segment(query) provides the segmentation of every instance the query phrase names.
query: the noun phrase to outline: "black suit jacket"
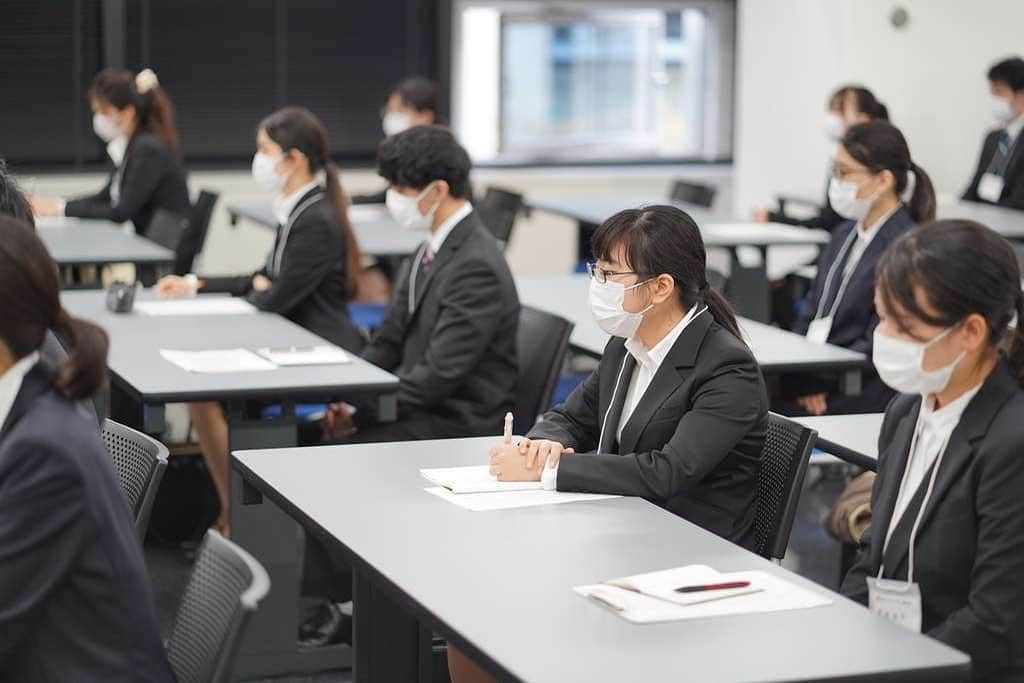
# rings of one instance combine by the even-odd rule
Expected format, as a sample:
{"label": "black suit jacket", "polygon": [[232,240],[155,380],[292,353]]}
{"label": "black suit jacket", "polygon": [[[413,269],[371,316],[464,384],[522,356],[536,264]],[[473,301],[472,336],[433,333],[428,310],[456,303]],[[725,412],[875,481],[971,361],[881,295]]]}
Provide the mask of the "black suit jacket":
{"label": "black suit jacket", "polygon": [[[922,631],[970,655],[975,681],[1024,681],[1024,420],[1024,392],[1003,358],[967,407],[951,436],[917,535],[915,547],[915,577],[922,595]],[[889,528],[922,398],[899,395],[886,413],[879,439],[879,467],[872,493],[873,522],[862,538],[857,560],[842,585],[842,593],[866,605],[868,598],[865,576],[876,576],[884,558],[884,577],[906,580],[909,534],[923,497],[931,470],[896,527],[884,555],[882,546]]]}
{"label": "black suit jacket", "polygon": [[[615,436],[635,362],[620,337],[609,340],[597,369],[563,403],[546,414],[530,432],[528,437],[554,439],[580,453],[561,456],[557,477],[557,490],[618,494],[642,497],[725,538],[752,549],[753,545],[757,482],[768,419],[768,404],[765,387],[759,367],[747,346],[715,321],[709,311],[697,316],[680,335],[624,427],[620,444]],[[623,377],[618,392],[613,391],[621,371]],[[595,452],[602,440],[602,452]]]}
{"label": "black suit jacket", "polygon": [[150,582],[125,495],[114,472],[112,462],[101,441],[95,421],[77,404],[69,401],[53,387],[53,372],[39,363],[26,376],[9,415],[0,430],[0,681],[172,681],[173,677],[161,643]]}
{"label": "black suit jacket", "polygon": [[[884,223],[863,253],[855,268],[834,316],[828,342],[863,353],[871,358],[874,330],[878,323],[878,316],[874,304],[875,270],[882,255],[890,245],[916,226],[906,206],[900,206],[892,216]],[[808,300],[807,313],[799,322],[794,330],[804,335],[823,298],[825,281],[831,268],[836,264],[836,271],[829,289],[836,290],[842,277],[842,265],[836,263],[842,253],[844,244],[856,226],[855,221],[847,221],[833,232],[829,243],[819,259],[816,277]],[[833,392],[828,399],[830,413],[854,412],[878,412],[884,410],[894,394],[878,377],[870,366],[863,371],[861,394],[854,396],[844,396]],[[813,393],[817,390],[830,390],[830,385],[816,386],[816,382],[806,383],[800,378],[787,383],[800,386],[794,393]]]}
{"label": "black suit jacket", "polygon": [[[346,289],[347,276],[346,243],[337,219],[321,188],[314,188],[300,199],[291,213],[292,226],[287,236],[278,275],[270,276],[267,266],[249,275],[226,277],[205,277],[204,292],[228,292],[237,296],[244,296],[259,309],[280,314],[325,339],[352,352],[360,352],[365,341],[348,316]],[[266,291],[258,292],[252,289],[251,283],[254,275],[264,275],[272,280],[272,286]],[[276,252],[284,236],[283,227],[278,225],[272,255]],[[306,201],[315,197],[320,199],[303,208]]]}
{"label": "black suit jacket", "polygon": [[[1004,175],[1004,188],[997,204],[1017,209],[1024,209],[1024,144],[1019,135],[1012,150],[1009,162]],[[978,195],[978,186],[982,177],[987,171],[997,149],[999,139],[1003,132],[1002,128],[988,132],[984,141],[976,170],[970,184],[962,196],[965,200],[988,203]]]}
{"label": "black suit jacket", "polygon": [[[505,412],[513,408],[518,372],[516,341],[520,305],[512,275],[493,235],[483,226],[474,211],[452,229],[437,254],[427,275],[417,275],[413,311],[409,309],[410,269],[419,267],[414,257],[401,272],[394,290],[394,296],[381,326],[362,354],[364,359],[399,376],[398,419],[405,424],[401,433],[408,438],[432,438],[499,434]],[[363,429],[376,421],[372,406],[360,406],[355,422]]]}
{"label": "black suit jacket", "polygon": [[[106,219],[117,222],[132,221],[138,234],[145,236],[152,218],[157,209],[163,209],[186,218],[191,216],[192,209],[189,198],[186,173],[178,153],[157,136],[144,132],[135,136],[129,143],[122,161],[123,170],[120,176],[120,195],[117,203],[112,205],[110,190],[116,176],[116,169],[112,171],[106,185],[96,194],[69,200],[65,208],[65,215],[74,217]],[[179,251],[189,248],[195,253],[197,236],[190,230],[186,234]]]}

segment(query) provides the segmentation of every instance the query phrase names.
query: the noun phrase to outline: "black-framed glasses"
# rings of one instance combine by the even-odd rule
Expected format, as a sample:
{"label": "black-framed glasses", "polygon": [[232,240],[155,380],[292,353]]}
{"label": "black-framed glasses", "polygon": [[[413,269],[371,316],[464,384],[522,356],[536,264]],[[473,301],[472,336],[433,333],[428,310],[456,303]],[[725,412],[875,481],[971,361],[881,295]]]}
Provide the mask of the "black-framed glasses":
{"label": "black-framed glasses", "polygon": [[640,275],[640,273],[633,271],[613,271],[604,269],[600,267],[594,262],[586,262],[587,271],[590,277],[600,284],[606,283],[609,276],[628,275]]}

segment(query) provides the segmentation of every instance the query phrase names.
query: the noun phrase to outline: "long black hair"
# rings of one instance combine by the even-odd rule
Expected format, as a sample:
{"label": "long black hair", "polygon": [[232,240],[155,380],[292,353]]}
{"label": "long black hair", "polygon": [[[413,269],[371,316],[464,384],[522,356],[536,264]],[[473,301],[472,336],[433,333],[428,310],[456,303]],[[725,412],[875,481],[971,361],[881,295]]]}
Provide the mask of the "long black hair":
{"label": "long black hair", "polygon": [[665,273],[672,277],[682,305],[688,310],[702,301],[706,304],[715,321],[738,338],[743,339],[733,309],[724,297],[709,286],[706,275],[706,253],[700,230],[695,222],[688,214],[676,207],[667,205],[654,205],[619,212],[606,220],[595,232],[592,239],[592,251],[596,258],[609,261],[616,247],[621,245],[630,268],[638,273],[641,278],[652,278]]}
{"label": "long black hair", "polygon": [[936,200],[932,183],[927,173],[912,161],[908,145],[905,138],[898,128],[884,121],[873,121],[851,127],[841,141],[842,147],[857,161],[874,174],[889,170],[896,180],[894,189],[897,196],[902,196],[910,183],[910,171],[914,174],[915,180],[912,194],[906,206],[915,222],[921,223],[933,220],[935,216]]}
{"label": "long black hair", "polygon": [[138,121],[134,136],[144,131],[149,132],[160,138],[170,147],[176,151],[179,147],[179,140],[171,102],[165,91],[156,82],[156,77],[151,71],[145,70],[137,75],[126,69],[108,68],[99,72],[94,79],[88,94],[90,98],[102,100],[121,110],[133,105]]}
{"label": "long black hair", "polygon": [[[1012,320],[1017,319],[1008,348],[1008,361],[1019,382],[1024,386],[1024,294],[1021,289],[1020,270],[1014,250],[1007,240],[992,230],[976,222],[965,220],[939,220],[921,227],[903,236],[884,253],[876,268],[876,286],[887,310],[896,311],[894,304],[910,315],[932,326],[951,327],[975,312],[984,318],[989,329],[990,343],[995,348],[1005,338]],[[937,313],[933,315],[923,309],[914,295],[917,288],[921,289],[928,303]],[[897,326],[908,333],[906,321],[894,315]]]}
{"label": "long black hair", "polygon": [[91,323],[72,317],[61,307],[58,268],[31,226],[10,216],[0,215],[0,338],[17,360],[41,348],[47,330],[53,329],[66,341],[69,353],[57,379],[57,386],[70,398],[76,400],[92,397],[106,382],[107,335],[101,328]]}
{"label": "long black hair", "polygon": [[347,211],[350,202],[341,184],[339,170],[329,155],[329,142],[326,129],[318,117],[308,110],[300,107],[286,107],[276,111],[260,122],[259,126],[285,153],[294,148],[308,158],[309,170],[313,175],[324,169],[326,177],[326,197],[333,210],[346,244],[346,292],[350,299],[355,296],[362,267],[361,253]]}

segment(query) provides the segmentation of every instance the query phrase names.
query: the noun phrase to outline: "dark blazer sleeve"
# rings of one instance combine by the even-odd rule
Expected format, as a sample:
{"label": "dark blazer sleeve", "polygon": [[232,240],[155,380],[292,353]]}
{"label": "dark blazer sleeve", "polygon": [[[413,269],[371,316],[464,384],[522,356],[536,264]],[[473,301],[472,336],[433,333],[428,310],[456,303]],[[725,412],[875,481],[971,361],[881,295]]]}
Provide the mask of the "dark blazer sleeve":
{"label": "dark blazer sleeve", "polygon": [[962,195],[962,199],[976,202],[982,201],[978,193],[978,186],[983,175],[987,170],[995,151],[1000,133],[1000,131],[997,130],[987,133],[982,145],[981,151],[976,169],[968,187]]}
{"label": "dark blazer sleeve", "polygon": [[569,454],[561,456],[557,476],[557,489],[563,491],[591,492],[638,496],[653,500],[664,500],[695,489],[710,471],[716,468],[736,445],[763,417],[763,388],[758,366],[752,358],[737,353],[721,360],[694,391],[691,404],[683,414],[672,436],[662,449],[624,455],[600,454]]}
{"label": "dark blazer sleeve", "polygon": [[63,582],[82,549],[89,540],[88,524],[83,519],[85,508],[80,474],[74,470],[71,459],[54,455],[47,444],[24,440],[4,447],[8,455],[0,465],[0,634],[0,671],[6,669],[5,665],[36,621],[37,612],[57,586]]}
{"label": "dark blazer sleeve", "polygon": [[571,392],[564,403],[557,406],[543,416],[527,435],[530,439],[547,439],[556,441],[579,452],[592,451],[596,449],[601,427],[599,412],[599,398],[600,368],[593,371],[586,379]]}
{"label": "dark blazer sleeve", "polygon": [[391,371],[401,363],[404,336],[408,320],[408,308],[409,280],[412,259],[407,259],[405,265],[400,269],[390,303],[380,326],[361,354],[363,359],[384,370]]}
{"label": "dark blazer sleeve", "polygon": [[501,325],[503,305],[507,299],[498,276],[485,260],[468,260],[459,264],[457,270],[447,282],[439,314],[433,325],[430,341],[420,363],[398,374],[400,382],[398,397],[399,403],[422,408],[431,408],[439,405],[453,393],[477,367],[481,357],[487,350],[486,341],[491,339]]}
{"label": "dark blazer sleeve", "polygon": [[202,277],[203,285],[202,291],[205,293],[226,293],[236,296],[245,296],[252,290],[252,280],[257,273],[247,275]]}
{"label": "dark blazer sleeve", "polygon": [[116,172],[112,171],[107,180],[106,184],[96,193],[68,199],[65,209],[65,215],[71,217],[77,217],[81,215],[75,211],[89,205],[104,205],[109,206],[111,200],[110,193],[110,189]]}
{"label": "dark blazer sleeve", "polygon": [[111,204],[108,184],[105,200],[98,195],[93,197],[67,202],[64,213],[68,216],[105,219],[117,222],[124,222],[134,218],[142,206],[149,201],[168,168],[170,150],[161,147],[162,143],[144,138],[140,138],[132,146],[131,154],[126,159],[121,181],[121,193],[116,205]]}

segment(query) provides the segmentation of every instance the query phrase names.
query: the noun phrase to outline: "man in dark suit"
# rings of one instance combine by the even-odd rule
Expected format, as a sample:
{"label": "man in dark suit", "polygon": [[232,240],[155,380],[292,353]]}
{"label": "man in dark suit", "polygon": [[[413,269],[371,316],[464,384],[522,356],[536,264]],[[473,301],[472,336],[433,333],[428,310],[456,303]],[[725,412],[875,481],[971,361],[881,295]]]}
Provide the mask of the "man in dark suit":
{"label": "man in dark suit", "polygon": [[998,62],[988,72],[992,97],[993,113],[1000,122],[1000,127],[989,132],[984,141],[977,168],[969,186],[962,196],[965,200],[990,203],[1024,210],[1024,144],[1019,144],[1024,123],[1024,59],[1017,57]]}
{"label": "man in dark suit", "polygon": [[362,442],[471,436],[500,433],[505,412],[512,409],[517,377],[516,337],[519,311],[517,292],[503,253],[470,204],[470,158],[448,129],[437,126],[419,126],[385,139],[379,149],[379,173],[388,181],[387,204],[394,217],[408,229],[423,230],[425,241],[398,277],[391,305],[378,332],[362,353],[364,359],[399,376],[398,419],[393,423],[379,423],[372,405],[360,405],[353,415],[346,407],[333,408],[325,422],[329,436],[351,432],[344,440]]}

